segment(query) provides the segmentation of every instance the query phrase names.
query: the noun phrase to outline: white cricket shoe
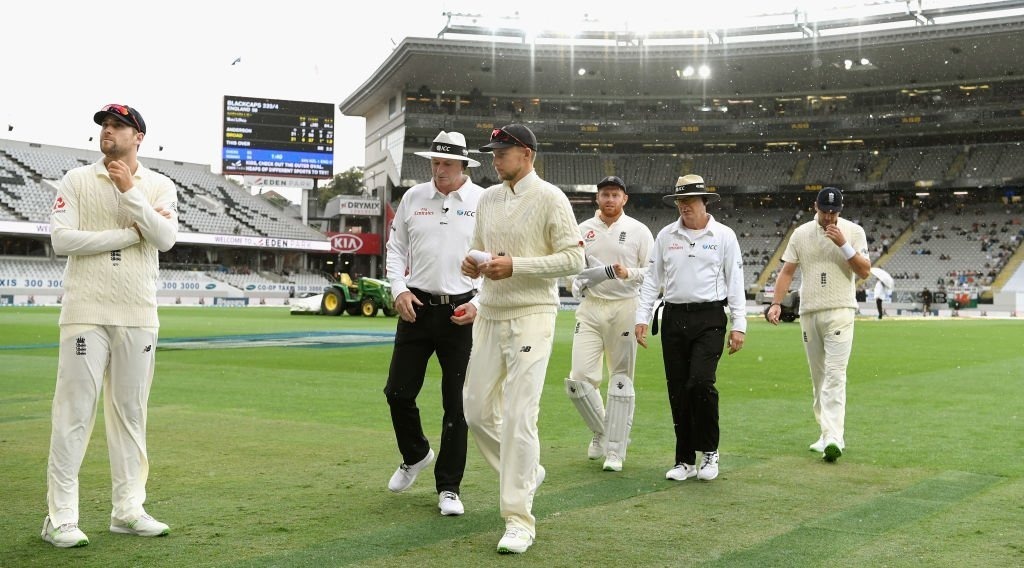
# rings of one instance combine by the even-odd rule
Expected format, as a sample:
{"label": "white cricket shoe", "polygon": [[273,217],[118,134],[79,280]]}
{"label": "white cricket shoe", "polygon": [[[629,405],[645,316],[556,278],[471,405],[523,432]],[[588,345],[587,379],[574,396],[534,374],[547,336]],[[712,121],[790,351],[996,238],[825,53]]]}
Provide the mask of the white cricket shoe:
{"label": "white cricket shoe", "polygon": [[623,465],[623,460],[614,452],[610,452],[606,455],[606,459],[603,466],[603,471],[609,471],[618,472],[622,471]]}
{"label": "white cricket shoe", "polygon": [[535,490],[539,488],[544,481],[546,477],[546,469],[542,465],[538,465],[536,477],[536,486]]}
{"label": "white cricket shoe", "polygon": [[56,547],[62,548],[79,547],[89,545],[88,537],[79,529],[77,523],[65,523],[58,527],[54,527],[50,520],[49,516],[45,517],[40,538]]}
{"label": "white cricket shoe", "polygon": [[435,453],[430,448],[427,455],[420,461],[414,464],[409,465],[402,463],[390,479],[388,485],[388,489],[393,492],[401,492],[409,488],[414,482],[420,471],[427,467],[433,461]]}
{"label": "white cricket shoe", "polygon": [[695,465],[681,463],[670,469],[666,474],[666,479],[681,481],[697,476],[697,470]]}
{"label": "white cricket shoe", "polygon": [[465,511],[464,506],[457,493],[450,491],[442,491],[439,495],[439,506],[442,516],[454,516],[463,515]]}
{"label": "white cricket shoe", "polygon": [[527,530],[519,527],[509,526],[500,540],[497,546],[497,551],[502,554],[513,553],[519,554],[525,552],[532,544],[534,539]]}
{"label": "white cricket shoe", "polygon": [[593,437],[591,442],[588,447],[588,459],[595,460],[605,456],[604,445],[604,435],[599,433],[593,435]]}
{"label": "white cricket shoe", "polygon": [[149,537],[162,536],[169,534],[169,526],[155,519],[147,513],[143,512],[141,516],[131,521],[127,521],[111,518],[110,531],[114,533]]}
{"label": "white cricket shoe", "polygon": [[825,449],[826,443],[823,437],[819,437],[817,441],[809,446],[809,450],[814,452],[823,453]]}
{"label": "white cricket shoe", "polygon": [[696,477],[701,480],[713,480],[718,476],[719,470],[719,455],[718,451],[714,451],[710,452],[704,452],[702,462],[699,470]]}

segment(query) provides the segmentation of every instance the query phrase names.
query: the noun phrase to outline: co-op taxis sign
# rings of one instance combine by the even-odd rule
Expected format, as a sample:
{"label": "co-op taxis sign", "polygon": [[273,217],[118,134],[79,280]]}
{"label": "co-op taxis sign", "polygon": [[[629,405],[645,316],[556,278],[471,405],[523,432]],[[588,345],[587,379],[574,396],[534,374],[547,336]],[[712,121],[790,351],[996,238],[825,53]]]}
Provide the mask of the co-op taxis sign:
{"label": "co-op taxis sign", "polygon": [[376,255],[381,254],[381,242],[379,234],[328,233],[331,239],[331,252],[335,253],[346,254]]}

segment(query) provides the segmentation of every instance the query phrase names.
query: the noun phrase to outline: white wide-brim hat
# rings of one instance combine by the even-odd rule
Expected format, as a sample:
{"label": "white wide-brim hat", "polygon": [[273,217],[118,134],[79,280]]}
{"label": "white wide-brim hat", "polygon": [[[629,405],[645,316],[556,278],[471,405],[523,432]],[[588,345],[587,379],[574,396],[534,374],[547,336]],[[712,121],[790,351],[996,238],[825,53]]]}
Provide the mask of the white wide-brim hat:
{"label": "white wide-brim hat", "polygon": [[707,197],[709,202],[713,202],[721,199],[720,195],[716,193],[707,191],[705,183],[702,177],[694,174],[689,174],[678,178],[676,183],[675,192],[671,194],[663,196],[662,199],[665,204],[671,206],[675,206],[675,201],[681,198],[694,196]]}
{"label": "white wide-brim hat", "polygon": [[468,148],[466,144],[465,138],[461,133],[441,131],[433,141],[430,151],[418,152],[414,152],[415,155],[427,158],[438,158],[460,160],[468,162],[468,167],[475,167],[480,166],[480,162],[468,157]]}

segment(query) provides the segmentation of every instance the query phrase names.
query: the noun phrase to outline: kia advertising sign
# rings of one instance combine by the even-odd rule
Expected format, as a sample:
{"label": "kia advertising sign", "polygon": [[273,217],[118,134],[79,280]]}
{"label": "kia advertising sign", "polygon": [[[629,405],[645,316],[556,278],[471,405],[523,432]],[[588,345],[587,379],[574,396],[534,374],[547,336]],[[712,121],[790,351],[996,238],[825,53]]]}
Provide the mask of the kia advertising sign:
{"label": "kia advertising sign", "polygon": [[379,234],[328,233],[331,239],[331,252],[342,254],[373,255],[381,254],[381,240]]}

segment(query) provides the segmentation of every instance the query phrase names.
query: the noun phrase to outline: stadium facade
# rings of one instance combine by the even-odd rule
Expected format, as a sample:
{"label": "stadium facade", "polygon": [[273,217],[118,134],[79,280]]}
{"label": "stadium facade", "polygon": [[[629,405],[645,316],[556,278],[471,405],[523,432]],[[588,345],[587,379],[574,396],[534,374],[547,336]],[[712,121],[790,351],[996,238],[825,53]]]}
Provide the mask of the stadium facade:
{"label": "stadium facade", "polygon": [[[531,126],[541,143],[536,166],[541,176],[564,189],[581,218],[591,215],[595,182],[607,175],[619,175],[630,185],[631,207],[656,230],[670,218],[658,201],[681,174],[700,173],[723,197],[722,214],[763,219],[743,245],[758,249],[749,284],[752,297],[770,283],[778,252],[791,224],[808,211],[814,192],[826,186],[838,186],[848,193],[848,214],[870,226],[875,215],[882,233],[874,259],[885,265],[898,255],[925,256],[948,232],[958,241],[993,237],[1001,256],[980,253],[993,243],[968,242],[956,263],[929,270],[901,270],[902,262],[889,267],[905,278],[903,299],[910,301],[924,285],[971,289],[972,300],[993,294],[1019,243],[1020,198],[1024,175],[1024,65],[1021,57],[1024,46],[1024,2],[1000,2],[926,9],[927,3],[898,3],[903,10],[864,18],[809,22],[798,11],[784,20],[733,30],[684,30],[645,35],[616,30],[590,30],[576,36],[485,25],[479,16],[452,15],[436,38],[406,38],[367,81],[339,105],[342,114],[366,118],[366,180],[378,192],[395,201],[410,186],[430,179],[429,164],[412,153],[423,150],[440,129],[463,132],[472,146],[485,143],[491,129],[516,121]],[[486,165],[470,173],[483,186],[498,180]],[[956,214],[976,204],[983,218],[960,222]],[[1000,225],[995,235],[972,234],[979,226]],[[925,222],[933,219],[942,225],[931,235]]]}

